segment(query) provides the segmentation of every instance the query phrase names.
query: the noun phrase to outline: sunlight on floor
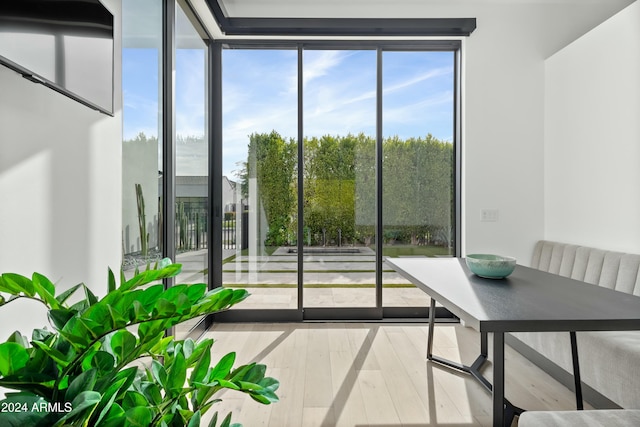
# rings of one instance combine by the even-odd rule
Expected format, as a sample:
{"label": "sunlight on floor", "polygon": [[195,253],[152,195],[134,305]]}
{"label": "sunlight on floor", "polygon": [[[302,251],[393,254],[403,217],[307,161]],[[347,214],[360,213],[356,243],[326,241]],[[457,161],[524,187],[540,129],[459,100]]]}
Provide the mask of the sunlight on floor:
{"label": "sunlight on floor", "polygon": [[[219,324],[206,335],[217,339],[212,350],[215,361],[234,348],[238,354],[237,363],[259,362],[268,365],[267,374],[282,382],[278,393],[281,400],[275,405],[263,406],[230,390],[220,394],[223,401],[213,407],[224,413],[233,410],[235,422],[253,425],[310,427],[317,426],[479,426],[491,424],[489,394],[467,375],[455,373],[425,360],[427,327],[423,324],[307,323],[297,324]],[[438,326],[433,352],[456,361],[473,359],[477,350],[478,334],[457,324]]]}

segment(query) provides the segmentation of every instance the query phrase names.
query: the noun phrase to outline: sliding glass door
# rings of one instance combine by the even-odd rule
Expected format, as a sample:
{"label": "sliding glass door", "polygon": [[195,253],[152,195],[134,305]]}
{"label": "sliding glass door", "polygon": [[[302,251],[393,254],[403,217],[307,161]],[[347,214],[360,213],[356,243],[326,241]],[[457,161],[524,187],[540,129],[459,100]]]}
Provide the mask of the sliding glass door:
{"label": "sliding glass door", "polygon": [[336,308],[341,307],[359,308],[376,306],[375,202],[376,80],[376,50],[304,50],[302,67],[304,101],[303,114],[304,131],[303,168],[303,193],[304,231],[303,244],[304,278],[303,283],[304,307]]}
{"label": "sliding glass door", "polygon": [[[212,80],[208,64],[209,47],[203,38],[203,32],[189,10],[183,9],[184,2],[152,0],[124,0],[122,4],[122,64],[123,108],[122,193],[123,215],[122,246],[123,254],[122,271],[126,277],[131,277],[137,268],[142,270],[167,257],[182,265],[182,271],[175,279],[175,283],[209,283],[209,268],[212,213],[209,195],[210,134],[208,89]],[[173,331],[178,339],[197,334],[196,326],[202,326],[201,318],[178,325]],[[166,280],[164,285],[169,286],[174,282]]]}
{"label": "sliding glass door", "polygon": [[[454,52],[412,51],[385,51],[382,55],[382,120],[383,134],[382,147],[383,189],[382,193],[383,243],[383,256],[388,257],[446,257],[455,256],[454,236],[455,230],[455,153],[454,149],[455,63]],[[429,305],[429,297],[405,279],[395,274],[383,275],[383,306],[388,307],[425,307]]]}
{"label": "sliding glass door", "polygon": [[288,312],[286,319],[367,318],[424,316],[430,298],[383,263],[387,256],[456,256],[457,207],[456,60],[458,43],[443,43],[430,50],[421,45],[390,44],[296,43],[281,42],[261,45],[236,41],[221,45],[222,184],[222,286],[247,288],[253,296],[237,307],[242,319],[252,320],[250,310]]}
{"label": "sliding glass door", "polygon": [[[208,48],[180,5],[177,1],[175,25],[176,39],[175,64],[175,154],[176,158],[175,173],[175,222],[174,227],[176,251],[176,262],[182,264],[182,271],[176,278],[176,283],[209,283],[209,229],[211,222],[209,192],[209,148],[207,96],[208,76],[207,58]],[[198,318],[176,325],[175,334],[178,338],[185,338],[188,334],[203,318]]]}
{"label": "sliding glass door", "polygon": [[224,49],[222,57],[223,164],[222,195],[223,216],[222,229],[222,282],[224,286],[248,288],[252,295],[236,309],[298,309],[298,278],[297,255],[293,249],[297,241],[297,125],[298,121],[297,106],[297,50],[264,49]]}

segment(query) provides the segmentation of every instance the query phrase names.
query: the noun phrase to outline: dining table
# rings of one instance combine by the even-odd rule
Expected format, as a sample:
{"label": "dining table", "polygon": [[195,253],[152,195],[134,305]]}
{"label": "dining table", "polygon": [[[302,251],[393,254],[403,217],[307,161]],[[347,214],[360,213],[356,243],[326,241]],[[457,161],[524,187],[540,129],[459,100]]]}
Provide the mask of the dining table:
{"label": "dining table", "polygon": [[[516,332],[533,332],[566,331],[570,334],[578,410],[582,405],[579,358],[576,341],[576,331],[607,331],[640,330],[640,299],[621,292],[517,264],[510,276],[497,279],[480,277],[471,272],[463,257],[439,258],[415,257],[387,257],[385,263],[431,297],[427,349],[427,360],[472,374],[492,395],[492,414],[494,427],[510,426],[513,419],[524,410],[510,403],[505,397],[505,333]],[[433,355],[433,342],[436,302],[480,333],[480,356],[470,365],[464,365]],[[480,369],[489,358],[488,334],[492,334],[493,340],[491,357],[493,376],[491,383],[481,374]]]}

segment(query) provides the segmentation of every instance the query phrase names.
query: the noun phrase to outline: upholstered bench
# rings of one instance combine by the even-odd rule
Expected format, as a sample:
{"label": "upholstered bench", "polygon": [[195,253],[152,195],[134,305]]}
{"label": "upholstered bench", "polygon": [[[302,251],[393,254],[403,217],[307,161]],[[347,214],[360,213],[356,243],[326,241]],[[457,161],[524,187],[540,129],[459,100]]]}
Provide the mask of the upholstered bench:
{"label": "upholstered bench", "polygon": [[[623,331],[619,332],[577,332],[578,352],[582,382],[615,404],[609,408],[617,406],[627,409],[640,409],[640,331]],[[640,296],[640,255],[629,254],[548,241],[541,241],[536,244],[531,267],[634,295]],[[517,338],[512,345],[517,351],[524,344],[569,373],[573,373],[569,333],[544,332],[546,333],[513,333],[511,338]],[[571,417],[578,415],[561,415]],[[615,418],[616,414],[609,415]]]}
{"label": "upholstered bench", "polygon": [[518,427],[631,427],[640,426],[640,410],[591,410],[587,411],[529,411],[522,414],[518,421]]}

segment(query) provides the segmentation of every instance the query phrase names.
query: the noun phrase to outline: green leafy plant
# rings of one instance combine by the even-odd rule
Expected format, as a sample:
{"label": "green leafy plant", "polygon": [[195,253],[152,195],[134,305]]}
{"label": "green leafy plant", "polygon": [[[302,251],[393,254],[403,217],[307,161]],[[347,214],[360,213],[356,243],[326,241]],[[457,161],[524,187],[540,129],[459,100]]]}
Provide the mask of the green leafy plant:
{"label": "green leafy plant", "polygon": [[[194,427],[200,425],[201,418],[219,399],[214,396],[222,389],[233,389],[248,394],[259,403],[268,404],[277,401],[278,380],[265,376],[265,365],[253,363],[233,368],[236,353],[231,352],[215,364],[210,363],[213,340],[207,339],[197,343],[190,339],[178,340],[165,334],[166,330],[186,320],[227,309],[248,297],[247,291],[222,288],[208,291],[206,284],[176,285],[167,289],[158,281],[178,275],[182,266],[165,259],[160,264],[143,272],[136,271],[133,278],[126,280],[122,273],[118,287],[114,274],[109,269],[108,294],[100,300],[83,283],[57,295],[53,282],[37,272],[30,278],[10,273],[0,275],[0,307],[21,298],[26,298],[40,302],[47,308],[52,330],[34,329],[30,342],[21,332],[14,332],[5,343],[0,344],[0,386],[13,390],[0,403],[0,426],[185,426]],[[208,425],[226,427],[231,425],[231,413],[219,421],[217,411]],[[81,289],[83,294],[79,302],[69,305],[69,298]]]}

